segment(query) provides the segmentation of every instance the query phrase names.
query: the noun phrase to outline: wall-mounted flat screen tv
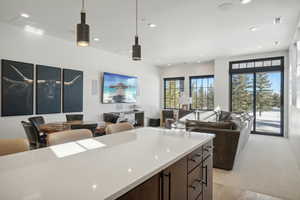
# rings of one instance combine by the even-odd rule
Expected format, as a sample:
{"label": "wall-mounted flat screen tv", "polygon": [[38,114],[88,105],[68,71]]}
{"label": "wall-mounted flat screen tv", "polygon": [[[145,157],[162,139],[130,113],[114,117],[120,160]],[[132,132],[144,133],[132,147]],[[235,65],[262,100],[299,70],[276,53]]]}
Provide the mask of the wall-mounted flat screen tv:
{"label": "wall-mounted flat screen tv", "polygon": [[137,77],[110,73],[105,72],[103,75],[102,97],[102,103],[106,104],[123,103],[136,103],[137,91]]}

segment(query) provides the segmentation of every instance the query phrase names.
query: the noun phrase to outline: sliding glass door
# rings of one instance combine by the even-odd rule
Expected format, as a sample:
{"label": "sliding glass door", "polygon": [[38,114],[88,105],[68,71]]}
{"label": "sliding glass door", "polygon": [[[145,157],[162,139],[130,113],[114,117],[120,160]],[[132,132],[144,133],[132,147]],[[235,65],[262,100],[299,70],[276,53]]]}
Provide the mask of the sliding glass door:
{"label": "sliding glass door", "polygon": [[283,62],[283,58],[272,58],[255,60],[232,62],[230,63],[231,91],[231,111],[236,113],[245,112],[249,113],[254,118],[254,122],[252,132],[256,134],[283,136]]}
{"label": "sliding glass door", "polygon": [[256,73],[256,127],[256,131],[259,132],[275,134],[281,135],[281,128],[282,124],[281,119],[281,96],[282,98],[281,89],[281,84],[282,86],[281,79],[282,74],[279,70],[274,72],[262,72]]}

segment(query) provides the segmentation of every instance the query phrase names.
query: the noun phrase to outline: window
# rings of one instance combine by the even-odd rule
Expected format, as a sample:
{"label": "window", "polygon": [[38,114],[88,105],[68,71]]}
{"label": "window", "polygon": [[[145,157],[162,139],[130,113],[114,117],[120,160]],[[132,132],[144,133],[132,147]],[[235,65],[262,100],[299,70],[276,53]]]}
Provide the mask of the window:
{"label": "window", "polygon": [[198,76],[196,77],[190,77],[190,97],[192,97],[192,102],[191,109],[210,110],[214,110],[214,76]]}
{"label": "window", "polygon": [[[254,121],[251,133],[278,136],[283,136],[284,96],[284,57],[275,57],[273,58],[269,58],[252,60],[238,61],[230,62],[230,89],[231,93],[230,100],[230,107],[231,111],[239,113],[244,111],[253,117]],[[241,66],[241,63],[255,63],[254,66],[246,68],[236,67],[237,65]]]}
{"label": "window", "polygon": [[279,58],[274,58],[276,59],[270,58],[266,58],[268,59],[259,59],[253,60],[239,61],[231,62],[231,70],[242,69],[240,70],[247,69],[253,70],[253,68],[270,67],[277,67],[282,65],[282,60]]}
{"label": "window", "polygon": [[179,101],[180,93],[184,91],[184,78],[182,77],[178,77],[180,78],[168,78],[164,79],[164,105],[165,109],[178,109],[180,108]]}

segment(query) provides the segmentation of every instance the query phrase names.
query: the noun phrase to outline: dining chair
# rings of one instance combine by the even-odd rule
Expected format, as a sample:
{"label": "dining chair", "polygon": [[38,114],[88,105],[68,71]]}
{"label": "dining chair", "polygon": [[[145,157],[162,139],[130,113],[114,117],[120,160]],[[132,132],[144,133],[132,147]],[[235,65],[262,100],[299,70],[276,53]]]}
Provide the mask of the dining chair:
{"label": "dining chair", "polygon": [[38,140],[39,135],[35,130],[32,124],[28,122],[22,121],[21,122],[21,123],[23,127],[29,143],[30,145],[30,149],[34,149],[38,148],[39,144],[38,144],[39,142],[39,138]]}
{"label": "dining chair", "polygon": [[94,136],[96,129],[98,125],[99,124],[72,124],[71,126],[71,130],[83,129],[87,129],[91,131]]}
{"label": "dining chair", "polygon": [[85,117],[81,114],[67,114],[66,116],[67,122],[74,121],[83,121],[83,117]]}
{"label": "dining chair", "polygon": [[123,123],[113,124],[107,126],[105,131],[107,135],[108,134],[111,134],[125,131],[134,129],[133,125],[127,122]]}
{"label": "dining chair", "polygon": [[56,145],[74,141],[91,138],[93,137],[93,135],[91,131],[87,129],[80,129],[76,130],[71,130],[58,132],[50,134],[49,134],[47,138],[48,146]]}
{"label": "dining chair", "polygon": [[45,124],[45,121],[43,117],[41,116],[37,116],[29,118],[28,119],[32,124],[36,130],[37,132],[41,133],[41,131],[39,127],[41,125]]}
{"label": "dining chair", "polygon": [[0,139],[0,156],[2,156],[16,153],[21,152],[27,151],[30,150],[29,145],[29,143],[27,139]]}

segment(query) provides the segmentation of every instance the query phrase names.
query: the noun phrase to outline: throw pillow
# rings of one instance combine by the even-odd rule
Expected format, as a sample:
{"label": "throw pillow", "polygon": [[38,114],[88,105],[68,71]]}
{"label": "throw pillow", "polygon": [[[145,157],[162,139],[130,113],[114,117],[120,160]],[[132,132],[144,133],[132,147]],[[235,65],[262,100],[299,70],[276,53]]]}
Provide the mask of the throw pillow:
{"label": "throw pillow", "polygon": [[179,122],[185,123],[187,119],[188,120],[196,120],[196,114],[195,113],[191,113],[179,119]]}
{"label": "throw pillow", "polygon": [[219,116],[219,121],[227,121],[232,119],[231,114],[231,112],[223,111],[222,110]]}
{"label": "throw pillow", "polygon": [[217,118],[217,116],[215,112],[213,111],[201,111],[200,114],[200,121],[212,122],[216,122],[217,120],[216,116]]}

